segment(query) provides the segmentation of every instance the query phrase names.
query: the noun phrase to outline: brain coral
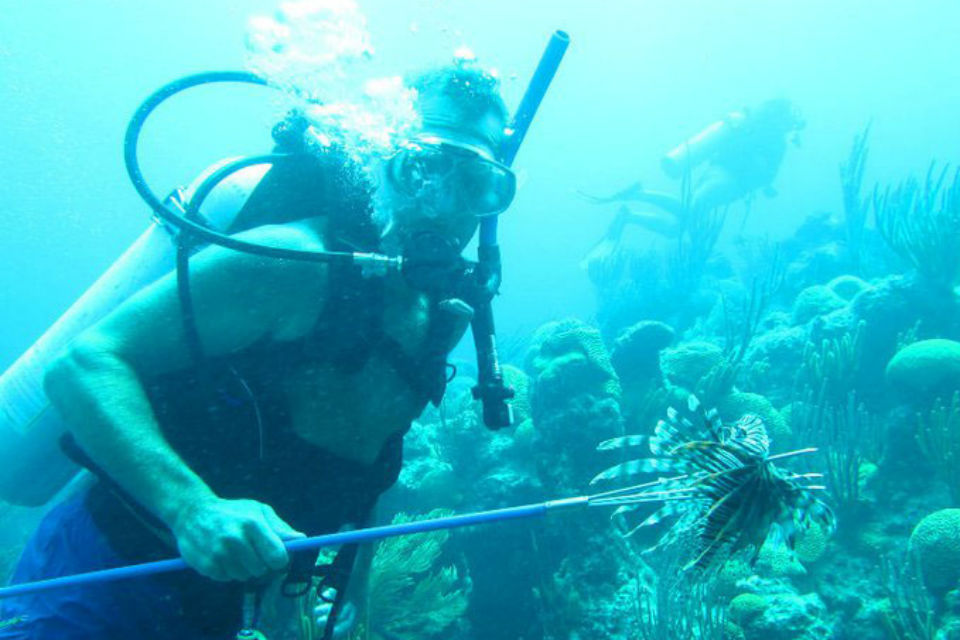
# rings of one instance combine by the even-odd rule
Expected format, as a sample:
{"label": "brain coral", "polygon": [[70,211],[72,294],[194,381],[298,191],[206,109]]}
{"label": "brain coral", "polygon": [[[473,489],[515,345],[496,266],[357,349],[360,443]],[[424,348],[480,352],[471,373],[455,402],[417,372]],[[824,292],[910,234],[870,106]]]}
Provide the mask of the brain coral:
{"label": "brain coral", "polygon": [[935,596],[942,597],[948,591],[960,587],[960,509],[943,509],[927,516],[918,523],[911,534],[909,541],[909,548],[911,555],[917,562],[927,588]]}

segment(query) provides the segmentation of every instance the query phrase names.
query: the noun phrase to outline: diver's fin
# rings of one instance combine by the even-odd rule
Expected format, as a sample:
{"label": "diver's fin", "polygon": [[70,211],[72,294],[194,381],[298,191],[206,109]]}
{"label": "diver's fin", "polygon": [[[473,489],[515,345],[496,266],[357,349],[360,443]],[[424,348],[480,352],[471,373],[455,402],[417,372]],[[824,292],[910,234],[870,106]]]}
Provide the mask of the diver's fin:
{"label": "diver's fin", "polygon": [[589,201],[595,204],[606,204],[615,202],[632,201],[640,200],[644,192],[642,183],[638,181],[624,189],[609,196],[597,196],[586,193],[578,189],[577,194]]}

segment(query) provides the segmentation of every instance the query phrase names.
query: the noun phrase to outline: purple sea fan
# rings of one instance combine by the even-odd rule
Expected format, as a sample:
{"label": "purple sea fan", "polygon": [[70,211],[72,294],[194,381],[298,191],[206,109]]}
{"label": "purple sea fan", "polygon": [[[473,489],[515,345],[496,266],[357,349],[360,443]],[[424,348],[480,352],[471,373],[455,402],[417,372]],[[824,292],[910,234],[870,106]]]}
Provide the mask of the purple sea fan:
{"label": "purple sea fan", "polygon": [[765,540],[771,536],[793,550],[797,533],[816,522],[830,531],[836,526],[833,511],[816,495],[825,487],[810,483],[823,477],[818,473],[792,473],[778,466],[776,462],[816,451],[813,447],[770,456],[770,440],[761,417],[749,413],[727,427],[723,425],[716,410],[705,411],[694,395],[687,400],[691,419],[682,416],[673,408],[668,409],[666,419],[659,422],[652,436],[626,436],[605,441],[597,447],[603,451],[648,446],[651,457],[630,460],[603,471],[591,483],[622,481],[635,476],[657,474],[656,480],[590,496],[591,505],[620,505],[613,517],[623,523],[644,503],[664,503],[658,509],[634,527],[625,527],[625,536],[630,536],[641,528],[672,520],[672,526],[649,551],[685,539],[693,539],[691,557],[684,568],[702,571],[721,567],[735,551],[753,547],[755,558]]}

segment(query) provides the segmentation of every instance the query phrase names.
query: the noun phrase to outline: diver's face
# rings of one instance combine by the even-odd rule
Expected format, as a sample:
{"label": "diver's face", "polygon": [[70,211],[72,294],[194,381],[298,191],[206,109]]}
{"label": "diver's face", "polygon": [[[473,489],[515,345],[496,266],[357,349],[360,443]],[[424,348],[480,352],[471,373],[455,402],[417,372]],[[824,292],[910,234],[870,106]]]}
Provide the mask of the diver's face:
{"label": "diver's face", "polygon": [[401,234],[408,237],[425,232],[440,234],[461,249],[467,244],[477,229],[480,217],[501,213],[512,200],[516,182],[509,169],[495,160],[495,150],[490,140],[498,140],[504,124],[492,115],[480,122],[456,122],[430,111],[424,114],[424,125],[420,133],[408,143],[386,167],[394,201],[394,223]]}

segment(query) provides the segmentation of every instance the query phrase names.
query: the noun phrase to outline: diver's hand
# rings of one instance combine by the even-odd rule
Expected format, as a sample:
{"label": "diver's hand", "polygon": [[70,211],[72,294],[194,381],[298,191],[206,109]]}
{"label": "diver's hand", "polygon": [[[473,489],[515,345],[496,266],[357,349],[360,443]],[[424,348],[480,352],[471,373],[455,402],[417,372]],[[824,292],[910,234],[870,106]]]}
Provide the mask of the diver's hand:
{"label": "diver's hand", "polygon": [[[340,614],[336,620],[333,632],[333,638],[337,640],[344,638],[349,634],[356,622],[357,615],[355,606],[351,602],[346,602],[341,610]],[[324,592],[324,598],[318,598],[316,607],[314,609],[315,622],[320,630],[324,630],[333,607],[333,601],[336,595],[336,590],[328,587]]]}
{"label": "diver's hand", "polygon": [[171,528],[182,556],[186,563],[203,575],[218,581],[246,580],[284,569],[290,560],[283,544],[284,539],[305,537],[303,533],[296,531],[280,518],[270,506],[253,500],[230,500],[214,498],[187,507],[179,514]]}

